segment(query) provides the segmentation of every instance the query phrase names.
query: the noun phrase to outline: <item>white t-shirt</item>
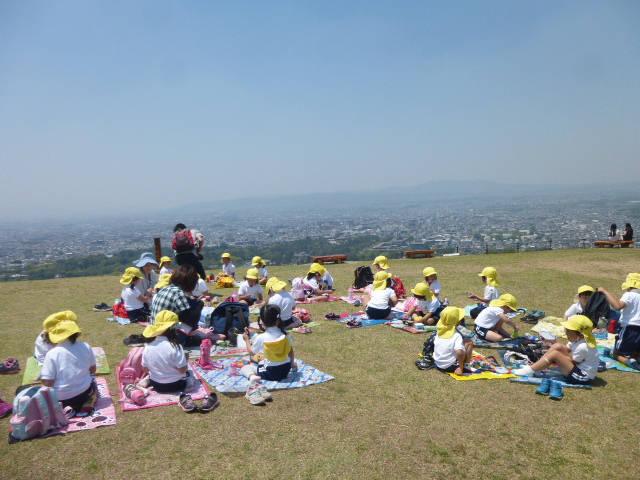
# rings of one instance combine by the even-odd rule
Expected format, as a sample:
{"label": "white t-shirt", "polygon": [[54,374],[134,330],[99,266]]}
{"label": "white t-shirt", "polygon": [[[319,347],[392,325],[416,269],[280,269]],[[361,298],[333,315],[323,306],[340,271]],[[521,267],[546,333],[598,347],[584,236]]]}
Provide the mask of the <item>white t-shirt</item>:
{"label": "white t-shirt", "polygon": [[122,299],[125,305],[126,310],[129,311],[135,310],[143,308],[144,303],[137,298],[142,295],[137,285],[133,287],[133,289],[129,286],[125,286],[122,291]]}
{"label": "white t-shirt", "polygon": [[293,310],[295,308],[296,302],[292,295],[288,291],[282,290],[277,292],[270,298],[268,303],[272,305],[276,305],[280,307],[281,313],[280,315],[282,320],[285,321],[291,319]]}
{"label": "white t-shirt", "polygon": [[197,284],[195,288],[191,293],[195,298],[199,297],[209,290],[208,289],[206,282],[201,278],[199,278]]}
{"label": "white t-shirt", "polygon": [[437,298],[440,302],[440,297],[441,285],[439,281],[440,280],[435,279],[434,282],[429,285],[429,289],[433,292],[438,292],[437,297]]}
{"label": "white t-shirt", "polygon": [[172,274],[173,272],[173,270],[171,268],[164,266],[160,269],[159,276],[161,277],[165,274]]}
{"label": "white t-shirt", "polygon": [[566,311],[564,315],[568,318],[573,317],[571,316],[579,315],[583,313],[583,309],[581,304],[578,302],[573,304],[566,310]]}
{"label": "white t-shirt", "polygon": [[465,351],[463,340],[463,337],[456,331],[453,336],[448,339],[443,339],[437,335],[434,341],[434,350],[433,357],[437,367],[445,369],[454,364],[457,360],[457,351]]}
{"label": "white t-shirt", "polygon": [[323,282],[327,284],[330,289],[332,289],[334,285],[334,280],[331,274],[327,271],[325,271],[325,274],[323,278]]}
{"label": "white t-shirt", "polygon": [[489,286],[491,285],[486,285],[484,291],[484,298],[487,299],[487,302],[484,302],[484,305],[489,305],[489,302],[493,300],[498,299],[500,295],[497,287]]}
{"label": "white t-shirt", "polygon": [[223,271],[226,275],[235,277],[236,269],[235,265],[231,262],[227,264],[223,263],[222,267]]}
{"label": "white t-shirt", "polygon": [[90,346],[86,343],[77,341],[73,344],[67,339],[54,347],[46,354],[41,373],[41,380],[54,380],[54,388],[59,400],[64,400],[72,398],[82,393],[88,389],[92,380],[89,367],[96,366],[95,356]]}
{"label": "white t-shirt", "polygon": [[[254,354],[259,353],[264,353],[264,342],[275,342],[281,340],[285,337],[280,329],[275,326],[267,328],[264,333],[257,335],[252,342],[252,350]],[[265,356],[264,363],[265,366],[273,366],[282,365],[290,362],[289,356],[285,360],[280,362],[268,360]],[[288,334],[286,336],[293,347],[293,342]]]}
{"label": "white t-shirt", "polygon": [[394,290],[389,287],[382,290],[372,290],[370,296],[371,299],[367,306],[368,307],[384,310],[390,307],[389,301],[392,297],[396,295]]}
{"label": "white t-shirt", "polygon": [[416,304],[417,308],[419,306],[423,313],[430,313],[428,312],[434,313],[440,305],[440,302],[435,298],[434,297],[433,301],[429,300],[419,300]]}
{"label": "white t-shirt", "polygon": [[176,382],[184,378],[185,374],[180,373],[177,369],[185,367],[187,363],[184,352],[183,347],[179,345],[177,347],[170,343],[166,336],[158,336],[154,341],[146,345],[143,353],[142,362],[142,366],[148,369],[150,377],[155,382],[166,384]]}
{"label": "white t-shirt", "polygon": [[258,298],[258,294],[262,294],[263,290],[262,286],[257,283],[252,286],[249,285],[248,281],[244,280],[246,281],[241,282],[238,292],[239,296],[250,294],[252,296],[249,298]]}
{"label": "white t-shirt", "polygon": [[35,350],[34,355],[37,359],[39,365],[43,365],[45,357],[48,352],[56,346],[44,340],[43,334],[47,332],[42,332],[37,338],[35,342]]}
{"label": "white t-shirt", "polygon": [[621,310],[621,314],[619,322],[621,326],[633,325],[640,326],[640,290],[634,289],[623,294],[620,300],[626,303],[626,306]]}
{"label": "white t-shirt", "polygon": [[595,378],[598,368],[600,362],[598,350],[597,348],[592,348],[588,346],[584,338],[576,342],[569,342],[567,345],[572,352],[572,358],[577,363],[577,367],[591,379]]}
{"label": "white t-shirt", "polygon": [[259,278],[268,277],[268,270],[266,266],[264,266],[258,269],[259,274]]}
{"label": "white t-shirt", "polygon": [[307,291],[308,292],[315,292],[315,291],[320,289],[318,282],[314,276],[310,279],[305,278],[307,277],[303,277],[302,281],[303,285],[303,289]]}
{"label": "white t-shirt", "polygon": [[487,328],[491,329],[498,323],[500,319],[499,317],[504,313],[502,307],[494,306],[489,306],[480,312],[478,316],[475,321],[475,325],[483,328]]}

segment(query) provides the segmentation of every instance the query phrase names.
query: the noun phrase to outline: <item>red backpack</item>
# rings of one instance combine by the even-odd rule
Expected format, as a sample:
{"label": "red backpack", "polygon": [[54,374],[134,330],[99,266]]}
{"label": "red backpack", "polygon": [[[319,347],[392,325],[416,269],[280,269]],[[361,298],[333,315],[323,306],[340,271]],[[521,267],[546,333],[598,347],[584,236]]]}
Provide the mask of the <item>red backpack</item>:
{"label": "red backpack", "polygon": [[406,293],[406,290],[400,278],[394,276],[392,279],[393,283],[392,288],[395,292],[398,299],[402,299]]}
{"label": "red backpack", "polygon": [[119,377],[121,384],[125,385],[127,384],[136,383],[144,377],[144,373],[142,365],[142,358],[145,347],[133,347],[130,351],[126,358],[121,363],[119,369]]}
{"label": "red backpack", "polygon": [[190,229],[185,229],[179,231],[175,233],[172,243],[172,247],[176,253],[184,253],[193,250],[196,244]]}

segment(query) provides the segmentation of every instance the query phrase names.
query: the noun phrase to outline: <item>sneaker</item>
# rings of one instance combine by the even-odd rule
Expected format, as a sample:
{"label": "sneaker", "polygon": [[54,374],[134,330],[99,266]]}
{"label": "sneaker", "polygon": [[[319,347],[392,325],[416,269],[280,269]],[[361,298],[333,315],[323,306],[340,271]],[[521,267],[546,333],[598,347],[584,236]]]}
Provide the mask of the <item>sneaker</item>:
{"label": "sneaker", "polygon": [[245,396],[249,401],[252,405],[260,405],[265,403],[265,399],[262,396],[257,386],[249,387],[245,395]]}
{"label": "sneaker", "polygon": [[474,334],[472,331],[461,325],[457,325],[456,329],[462,336],[466,338],[470,338],[474,336]]}
{"label": "sneaker", "polygon": [[550,392],[551,385],[551,381],[549,378],[545,378],[542,382],[540,386],[536,388],[535,393],[541,395],[548,396]]}
{"label": "sneaker", "polygon": [[207,395],[201,403],[198,410],[202,413],[208,413],[212,411],[220,405],[217,394],[213,392],[211,395]]}
{"label": "sneaker", "polygon": [[626,366],[627,366],[636,370],[640,370],[640,363],[635,359],[629,359],[625,362]]}
{"label": "sneaker", "polygon": [[0,418],[3,418],[11,413],[13,408],[13,405],[8,403],[1,399],[0,400]]}
{"label": "sneaker", "polygon": [[355,301],[353,305],[356,306],[361,306],[362,304],[361,300],[359,299],[355,300]]}
{"label": "sneaker", "polygon": [[561,383],[557,382],[558,381],[551,380],[549,398],[557,401],[562,400],[563,396],[563,389]]}
{"label": "sneaker", "polygon": [[19,363],[17,359],[10,357],[6,359],[6,361],[0,364],[0,374],[17,374],[20,369]]}
{"label": "sneaker", "polygon": [[517,369],[513,369],[511,373],[518,376],[533,376],[534,372],[531,368],[530,366],[526,366]]}
{"label": "sneaker", "polygon": [[99,304],[94,306],[93,310],[97,312],[111,311],[112,309],[112,307],[103,302],[104,303]]}
{"label": "sneaker", "polygon": [[272,395],[270,393],[265,386],[261,384],[257,384],[256,387],[257,387],[260,394],[265,401],[272,401],[273,399]]}
{"label": "sneaker", "polygon": [[144,346],[147,342],[148,344],[148,339],[142,335],[138,334],[133,334],[123,340],[123,344],[126,346],[131,347]]}
{"label": "sneaker", "polygon": [[179,398],[179,404],[183,411],[187,413],[192,413],[197,410],[197,406],[192,399],[191,395],[185,394],[181,394]]}

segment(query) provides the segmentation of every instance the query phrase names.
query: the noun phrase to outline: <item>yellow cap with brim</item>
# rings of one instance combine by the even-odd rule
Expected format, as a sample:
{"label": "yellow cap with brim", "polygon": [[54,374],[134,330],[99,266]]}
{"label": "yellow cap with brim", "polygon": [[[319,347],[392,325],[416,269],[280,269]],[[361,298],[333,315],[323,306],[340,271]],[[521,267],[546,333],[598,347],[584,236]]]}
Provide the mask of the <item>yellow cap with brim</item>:
{"label": "yellow cap with brim", "polygon": [[640,289],[640,273],[629,273],[626,280],[622,285],[622,290],[626,290],[630,288],[635,289]]}
{"label": "yellow cap with brim", "polygon": [[432,267],[426,267],[423,271],[423,276],[426,277],[433,275],[437,275],[437,274],[436,270]]}
{"label": "yellow cap with brim", "polygon": [[49,333],[49,338],[52,343],[61,343],[75,333],[80,333],[81,330],[77,323],[77,315],[70,311],[64,311],[52,315],[47,318],[43,324]]}
{"label": "yellow cap with brim", "polygon": [[509,307],[512,311],[517,312],[517,303],[516,299],[513,295],[509,294],[503,294],[497,299],[490,302],[490,306],[497,306],[501,307],[505,306]]}
{"label": "yellow cap with brim", "polygon": [[588,285],[582,285],[578,290],[578,295],[579,295],[586,292],[590,292],[594,293],[595,291],[596,290],[592,287]]}
{"label": "yellow cap with brim", "polygon": [[389,273],[384,271],[380,271],[375,274],[373,284],[373,290],[384,290],[387,284],[387,280],[393,276]]}
{"label": "yellow cap with brim", "polygon": [[413,294],[431,299],[433,299],[434,295],[433,294],[429,288],[429,285],[425,283],[418,283],[411,291]]}
{"label": "yellow cap with brim", "polygon": [[128,267],[119,282],[124,285],[128,285],[132,283],[135,278],[143,278],[142,272],[136,267]]}
{"label": "yellow cap with brim", "polygon": [[575,331],[583,334],[587,343],[589,347],[596,348],[596,341],[594,335],[591,333],[593,328],[593,322],[587,317],[583,315],[574,315],[564,322],[561,322],[561,325],[565,328],[569,330]]}
{"label": "yellow cap with brim", "polygon": [[437,326],[437,333],[440,338],[445,339],[451,338],[454,334],[456,330],[456,325],[466,316],[466,311],[461,308],[450,306],[442,310]]}
{"label": "yellow cap with brim", "polygon": [[172,260],[171,258],[167,256],[162,256],[160,260],[160,265],[162,265],[166,262],[171,262]]}
{"label": "yellow cap with brim", "polygon": [[231,254],[226,252],[221,255],[221,258],[229,258],[229,259],[231,258]]}
{"label": "yellow cap with brim", "polygon": [[170,284],[171,274],[165,274],[161,275],[160,280],[156,283],[155,287],[158,291],[159,290],[166,287]]}
{"label": "yellow cap with brim", "polygon": [[266,265],[266,262],[259,256],[254,256],[252,260],[252,265],[255,266],[262,264]]}
{"label": "yellow cap with brim", "polygon": [[388,260],[386,256],[379,256],[374,259],[374,261],[372,265],[377,265],[384,270],[386,270],[390,269],[390,266]]}
{"label": "yellow cap with brim", "polygon": [[310,268],[309,273],[319,273],[323,275],[326,273],[326,269],[322,264],[318,263],[312,263]]}
{"label": "yellow cap with brim", "polygon": [[490,286],[495,287],[499,287],[500,285],[499,281],[497,280],[497,276],[498,274],[496,269],[492,267],[485,267],[481,273],[480,272],[479,276],[488,278],[487,279],[487,284]]}
{"label": "yellow cap with brim", "polygon": [[272,290],[275,292],[278,292],[282,290],[287,286],[286,282],[282,281],[275,277],[270,277],[265,286],[267,291]]}
{"label": "yellow cap with brim", "polygon": [[155,315],[155,324],[149,325],[143,330],[143,335],[148,338],[154,337],[164,332],[180,321],[176,313],[166,310],[164,310]]}
{"label": "yellow cap with brim", "polygon": [[250,279],[258,280],[259,276],[259,272],[258,269],[254,268],[249,268],[246,273],[245,278]]}

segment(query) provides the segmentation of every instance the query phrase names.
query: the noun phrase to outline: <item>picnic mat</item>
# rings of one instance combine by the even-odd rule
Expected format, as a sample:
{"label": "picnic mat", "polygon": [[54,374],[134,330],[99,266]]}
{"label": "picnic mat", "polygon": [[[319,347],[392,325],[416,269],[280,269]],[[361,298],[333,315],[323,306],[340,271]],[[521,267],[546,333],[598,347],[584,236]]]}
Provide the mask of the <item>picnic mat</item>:
{"label": "picnic mat", "polygon": [[359,296],[355,295],[351,297],[351,298],[347,296],[340,297],[340,300],[342,300],[350,304],[353,304],[358,300],[362,301],[363,296]]}
{"label": "picnic mat", "polygon": [[[507,314],[507,317],[510,318],[510,319],[519,315],[526,312],[528,310],[525,308],[518,308],[517,312],[511,312]],[[472,304],[474,305],[469,305],[465,307],[466,315],[467,316],[471,316],[471,310],[477,307],[477,304]]]}
{"label": "picnic mat", "polygon": [[640,373],[640,371],[629,367],[623,364],[609,356],[603,354],[605,347],[598,346],[600,360],[604,362],[607,369],[615,369],[626,372],[631,372]]}
{"label": "picnic mat", "polygon": [[[195,368],[202,378],[219,392],[223,393],[236,392],[246,392],[249,385],[248,379],[239,373],[231,376],[231,363],[237,359],[223,359],[219,362],[224,367],[221,369],[205,370],[196,365]],[[288,377],[278,382],[270,381],[263,381],[262,384],[269,390],[273,390],[299,388],[332,380],[334,377],[320,371],[309,365],[304,364],[300,359],[295,359],[300,369],[295,373],[290,373]],[[248,356],[238,360],[249,361]]]}
{"label": "picnic mat", "polygon": [[68,425],[59,428],[50,432],[44,436],[49,436],[93,429],[104,426],[114,425],[117,423],[115,407],[105,378],[99,376],[96,380],[98,388],[98,398],[94,407],[94,412],[91,416],[83,417],[74,417],[70,419]]}
{"label": "picnic mat", "polygon": [[[39,377],[42,369],[42,365],[39,365],[37,359],[34,357],[29,357],[27,361],[22,381],[22,385],[29,385],[39,383]],[[104,349],[100,347],[92,347],[92,349],[96,358],[96,374],[106,374],[110,373],[110,370]]]}
{"label": "picnic mat", "polygon": [[406,325],[400,320],[396,320],[392,321],[386,321],[385,324],[398,329],[414,334],[418,334],[431,332],[436,330],[438,328],[434,325],[430,326],[426,326],[423,328],[417,328],[414,326],[410,327]]}
{"label": "picnic mat", "polygon": [[463,375],[457,375],[454,373],[448,373],[453,379],[460,381],[478,380],[505,379],[515,377],[515,375],[508,373],[504,374],[500,374],[489,371],[483,371],[479,373],[470,373],[464,372]]}
{"label": "picnic mat", "polygon": [[360,312],[355,314],[349,314],[336,320],[339,322],[345,324],[350,320],[358,320],[362,323],[362,327],[384,324],[388,321],[386,320],[373,320],[369,319],[365,312]]}
{"label": "picnic mat", "polygon": [[[119,323],[122,327],[123,326],[131,324],[133,323],[127,318],[115,316],[113,318],[109,317],[107,321]],[[134,322],[134,324],[141,325],[139,326],[145,327],[149,325],[151,323],[147,322]]]}
{"label": "picnic mat", "polygon": [[[118,376],[118,383],[120,391],[120,401],[123,411],[127,411],[143,409],[179,403],[179,397],[181,392],[169,393],[159,393],[150,388],[150,393],[146,400],[146,404],[140,406],[128,400],[122,391],[123,386],[120,381],[119,374],[120,368],[119,366],[115,368]],[[194,364],[189,361],[189,370],[196,376],[195,389],[189,394],[193,400],[198,400],[202,399],[210,393],[202,379],[194,370]]]}
{"label": "picnic mat", "polygon": [[[330,294],[330,295],[326,296],[327,300],[323,300],[322,302],[315,301],[311,301],[307,299],[303,301],[298,300],[297,299],[296,304],[308,304],[319,303],[323,303],[342,300],[342,298]],[[313,297],[316,298],[318,297]]]}
{"label": "picnic mat", "polygon": [[[512,382],[530,384],[540,385],[545,378],[537,377],[522,376],[522,377],[515,376],[509,380]],[[558,379],[561,377],[552,376],[548,376],[555,381],[558,381],[563,387],[576,388],[589,389],[593,389],[593,385],[584,385],[570,384]]]}
{"label": "picnic mat", "polygon": [[521,343],[521,339],[511,339],[499,342],[490,342],[476,338],[473,339],[474,346],[481,348],[493,348],[497,349],[502,348],[507,348],[511,346],[519,346]]}
{"label": "picnic mat", "polygon": [[[213,345],[210,354],[211,357],[238,356],[248,355],[248,351],[246,347],[224,347]],[[189,358],[199,358],[201,354],[201,351],[199,347],[187,347],[183,350],[189,354]]]}

